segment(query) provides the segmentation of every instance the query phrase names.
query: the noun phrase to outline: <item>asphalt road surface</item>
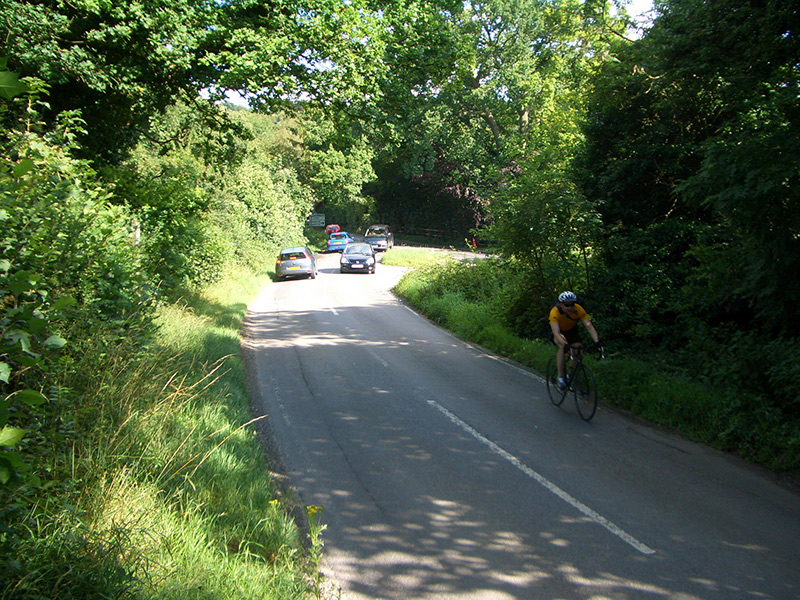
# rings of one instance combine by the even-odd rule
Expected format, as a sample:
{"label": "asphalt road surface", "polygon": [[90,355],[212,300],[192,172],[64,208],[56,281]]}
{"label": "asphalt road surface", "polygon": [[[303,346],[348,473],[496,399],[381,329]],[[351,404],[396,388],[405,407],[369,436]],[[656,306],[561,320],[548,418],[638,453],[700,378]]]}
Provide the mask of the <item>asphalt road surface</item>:
{"label": "asphalt road surface", "polygon": [[337,597],[348,599],[736,599],[800,599],[800,494],[759,470],[718,452],[685,441],[602,406],[591,423],[582,422],[569,399],[559,408],[549,402],[543,381],[537,375],[454,338],[404,306],[389,291],[403,270],[378,264],[377,274],[339,274],[337,254],[319,256],[320,273],[315,280],[290,281],[268,286],[250,308],[243,343],[253,385],[255,411],[268,417],[272,437],[300,503],[322,507],[324,554],[322,571]]}

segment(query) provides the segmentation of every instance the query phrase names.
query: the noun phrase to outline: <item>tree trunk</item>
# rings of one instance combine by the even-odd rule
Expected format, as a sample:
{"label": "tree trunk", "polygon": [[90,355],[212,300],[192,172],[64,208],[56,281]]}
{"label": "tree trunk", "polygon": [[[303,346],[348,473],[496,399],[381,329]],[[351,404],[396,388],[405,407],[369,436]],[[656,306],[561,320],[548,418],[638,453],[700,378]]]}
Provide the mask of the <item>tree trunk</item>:
{"label": "tree trunk", "polygon": [[497,150],[500,151],[502,142],[501,137],[501,130],[499,125],[490,110],[487,107],[481,114],[481,116],[488,125],[493,135],[495,145]]}

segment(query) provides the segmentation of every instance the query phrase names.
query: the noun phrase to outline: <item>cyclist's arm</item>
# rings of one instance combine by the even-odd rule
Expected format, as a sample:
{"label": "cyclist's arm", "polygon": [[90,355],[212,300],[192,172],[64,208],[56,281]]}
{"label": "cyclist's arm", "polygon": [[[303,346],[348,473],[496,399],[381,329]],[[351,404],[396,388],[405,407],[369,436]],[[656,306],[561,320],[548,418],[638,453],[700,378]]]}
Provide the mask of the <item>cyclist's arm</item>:
{"label": "cyclist's arm", "polygon": [[557,346],[562,347],[566,343],[566,339],[561,332],[560,326],[558,320],[558,307],[552,307],[548,316],[548,321],[551,331],[553,337],[553,341]]}
{"label": "cyclist's arm", "polygon": [[588,317],[582,321],[587,330],[595,343],[599,342],[599,336],[594,326]]}
{"label": "cyclist's arm", "polygon": [[556,322],[551,322],[550,326],[553,336],[554,342],[560,347],[567,343],[566,339],[561,332],[559,324]]}

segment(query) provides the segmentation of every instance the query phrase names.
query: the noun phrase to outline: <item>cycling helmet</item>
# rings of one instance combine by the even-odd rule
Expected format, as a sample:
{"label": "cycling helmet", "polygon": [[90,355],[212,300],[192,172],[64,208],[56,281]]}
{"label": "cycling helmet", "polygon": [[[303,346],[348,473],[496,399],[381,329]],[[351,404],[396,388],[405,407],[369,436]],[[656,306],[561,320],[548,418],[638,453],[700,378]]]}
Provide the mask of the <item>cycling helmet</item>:
{"label": "cycling helmet", "polygon": [[558,301],[562,303],[568,303],[572,302],[573,303],[577,301],[577,296],[573,292],[569,291],[565,291],[558,295]]}

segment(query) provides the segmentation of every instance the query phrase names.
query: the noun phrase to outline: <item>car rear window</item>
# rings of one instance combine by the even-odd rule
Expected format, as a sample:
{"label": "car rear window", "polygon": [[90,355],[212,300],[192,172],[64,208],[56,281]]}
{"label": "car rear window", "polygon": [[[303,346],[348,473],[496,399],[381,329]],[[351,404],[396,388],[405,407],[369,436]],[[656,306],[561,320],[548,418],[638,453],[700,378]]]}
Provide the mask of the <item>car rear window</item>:
{"label": "car rear window", "polygon": [[281,253],[281,260],[285,261],[292,260],[297,260],[307,258],[304,252],[291,252],[287,253]]}
{"label": "car rear window", "polygon": [[346,237],[346,234],[344,233],[335,233],[333,234],[332,234],[330,239],[336,240],[337,239],[342,239]]}

